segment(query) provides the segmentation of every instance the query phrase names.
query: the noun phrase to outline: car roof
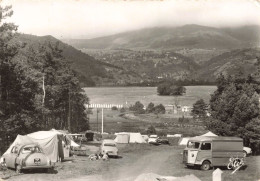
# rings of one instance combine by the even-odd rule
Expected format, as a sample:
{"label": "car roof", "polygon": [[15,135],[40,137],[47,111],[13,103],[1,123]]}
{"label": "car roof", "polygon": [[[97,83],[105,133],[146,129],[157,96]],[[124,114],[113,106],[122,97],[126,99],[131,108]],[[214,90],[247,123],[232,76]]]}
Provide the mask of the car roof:
{"label": "car roof", "polygon": [[102,141],[104,142],[102,143],[111,143],[115,144],[117,143],[113,140],[106,139]]}
{"label": "car roof", "polygon": [[189,141],[243,141],[243,139],[242,138],[234,137],[229,137],[213,136],[195,136],[197,137],[190,138]]}

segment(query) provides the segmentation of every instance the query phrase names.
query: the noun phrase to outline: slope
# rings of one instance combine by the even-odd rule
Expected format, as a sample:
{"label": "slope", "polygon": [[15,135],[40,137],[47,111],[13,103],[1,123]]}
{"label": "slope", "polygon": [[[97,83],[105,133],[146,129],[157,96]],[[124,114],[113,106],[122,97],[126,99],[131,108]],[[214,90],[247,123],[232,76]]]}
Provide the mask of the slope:
{"label": "slope", "polygon": [[[101,62],[75,48],[60,41],[51,36],[41,36],[43,37],[37,36],[24,34],[20,34],[15,40],[26,43],[26,46],[31,46],[37,49],[48,44],[56,44],[61,51],[62,51],[62,55],[65,59],[67,61],[71,64],[72,69],[76,71],[78,74],[79,79],[83,86],[107,85],[123,85],[127,82],[123,81],[126,79],[129,81],[136,82],[140,81],[140,77],[132,72],[126,71],[119,67],[106,63]],[[120,76],[116,75],[120,73]]]}
{"label": "slope", "polygon": [[245,49],[238,49],[227,52],[224,53],[215,57],[214,57],[208,61],[198,70],[198,74],[197,74],[199,78],[203,78],[207,77],[207,80],[214,80],[221,74],[228,75],[226,74],[232,75],[241,72],[245,74],[246,75],[251,74],[257,71],[256,65],[257,61],[257,57],[260,57],[260,48],[247,48]]}
{"label": "slope", "polygon": [[179,27],[159,27],[149,28],[133,31],[121,33],[109,36],[102,37],[91,39],[74,39],[62,40],[65,42],[79,49],[103,49],[126,48],[134,49],[138,48],[147,49],[166,49],[187,48],[220,49],[241,48],[249,46],[255,46],[258,44],[260,28],[259,26],[249,26],[226,28],[216,28],[204,26],[196,25],[186,25]]}

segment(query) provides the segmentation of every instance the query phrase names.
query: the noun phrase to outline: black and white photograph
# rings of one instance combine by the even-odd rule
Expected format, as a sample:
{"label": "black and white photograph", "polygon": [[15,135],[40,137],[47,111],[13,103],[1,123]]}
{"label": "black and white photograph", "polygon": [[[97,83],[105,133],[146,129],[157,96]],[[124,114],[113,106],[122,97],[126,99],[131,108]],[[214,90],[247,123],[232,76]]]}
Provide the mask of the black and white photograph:
{"label": "black and white photograph", "polygon": [[0,181],[183,181],[260,181],[260,0],[0,0]]}

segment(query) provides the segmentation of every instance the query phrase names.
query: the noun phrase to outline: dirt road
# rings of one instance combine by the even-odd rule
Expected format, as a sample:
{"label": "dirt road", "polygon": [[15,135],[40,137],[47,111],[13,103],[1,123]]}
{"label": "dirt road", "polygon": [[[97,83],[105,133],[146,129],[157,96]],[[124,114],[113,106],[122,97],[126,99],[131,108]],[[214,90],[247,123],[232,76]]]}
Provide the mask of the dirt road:
{"label": "dirt road", "polygon": [[[123,158],[113,159],[106,161],[99,160],[97,161],[91,161],[86,157],[77,157],[68,161],[57,164],[56,169],[56,173],[51,174],[43,173],[27,173],[16,176],[12,176],[7,180],[23,181],[38,180],[36,181],[49,180],[56,180],[79,181],[83,180],[98,181],[132,181],[139,175],[143,173],[153,173],[166,176],[172,176],[179,177],[192,174],[204,181],[208,181],[212,180],[212,174],[213,170],[207,171],[203,171],[196,169],[187,169],[182,163],[182,148],[177,146],[170,146],[164,145],[156,146],[145,144],[129,144],[125,145],[119,145],[119,151]],[[248,160],[249,165],[245,170],[241,170],[232,176],[230,170],[224,170],[223,176],[225,180],[256,180],[260,178],[259,170],[260,166],[260,157],[249,157]],[[6,171],[6,177],[11,174],[15,175],[15,171]]]}

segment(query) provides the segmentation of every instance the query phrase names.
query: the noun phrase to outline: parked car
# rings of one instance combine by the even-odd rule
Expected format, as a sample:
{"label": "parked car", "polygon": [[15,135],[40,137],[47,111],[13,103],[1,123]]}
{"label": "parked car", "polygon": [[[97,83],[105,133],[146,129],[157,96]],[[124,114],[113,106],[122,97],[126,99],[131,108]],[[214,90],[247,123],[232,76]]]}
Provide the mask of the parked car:
{"label": "parked car", "polygon": [[228,167],[228,163],[229,163],[231,158],[235,158],[242,159],[243,157],[243,139],[235,137],[207,137],[199,136],[197,137],[191,138],[188,142],[186,147],[183,152],[183,163],[188,167],[200,166],[202,170],[208,170],[212,167],[217,166],[224,166]]}
{"label": "parked car", "polygon": [[25,144],[23,145],[17,145],[12,147],[11,152],[4,155],[3,156],[3,160],[7,167],[10,168],[16,169],[17,173],[21,173],[21,170],[30,169],[45,169],[48,171],[53,169],[54,167],[51,162],[49,158],[44,154],[42,150],[38,144]]}
{"label": "parked car", "polygon": [[252,149],[248,147],[243,147],[243,149],[244,157],[245,157],[252,154]]}
{"label": "parked car", "polygon": [[88,141],[85,134],[69,134],[69,136],[71,136],[75,142],[79,143],[81,143],[79,144],[84,143]]}
{"label": "parked car", "polygon": [[118,150],[116,142],[114,140],[110,140],[107,139],[103,140],[100,148],[100,150],[102,155],[106,154],[110,157],[112,156],[117,157],[118,155]]}
{"label": "parked car", "polygon": [[150,135],[148,139],[148,143],[153,143],[151,144],[155,143],[159,143],[157,142],[158,136],[156,135]]}
{"label": "parked car", "polygon": [[169,144],[169,140],[165,138],[160,138],[160,136],[157,140],[157,143],[164,144]]}

